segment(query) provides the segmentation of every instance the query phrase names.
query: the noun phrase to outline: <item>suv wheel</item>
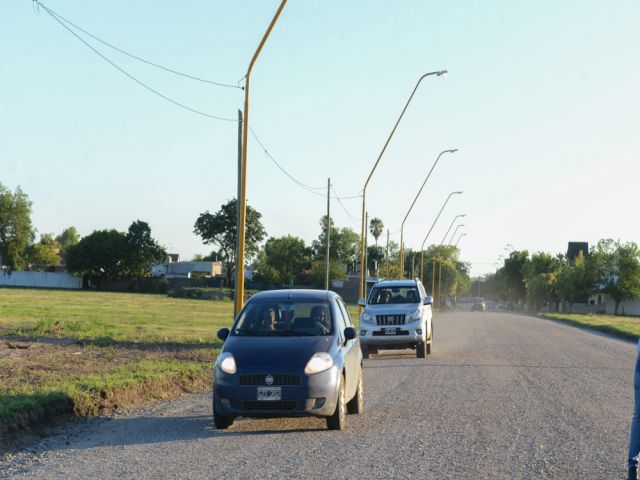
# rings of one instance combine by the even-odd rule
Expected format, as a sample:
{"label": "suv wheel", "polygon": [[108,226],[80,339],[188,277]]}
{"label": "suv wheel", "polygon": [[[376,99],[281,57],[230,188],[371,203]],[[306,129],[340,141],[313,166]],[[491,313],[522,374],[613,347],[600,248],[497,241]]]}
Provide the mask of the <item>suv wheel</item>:
{"label": "suv wheel", "polygon": [[362,367],[360,371],[356,393],[352,399],[347,403],[347,412],[350,414],[362,414],[364,405],[363,398],[363,378]]}
{"label": "suv wheel", "polygon": [[363,345],[361,346],[362,354],[364,359],[369,359],[370,357],[371,351],[370,347]]}
{"label": "suv wheel", "polygon": [[421,342],[416,345],[416,357],[419,358],[425,358],[427,353],[427,349],[428,347],[426,342]]}
{"label": "suv wheel", "polygon": [[327,428],[330,430],[341,430],[345,429],[346,425],[346,408],[345,401],[344,382],[344,378],[341,374],[339,389],[338,398],[335,410],[333,414],[329,417],[327,417]]}

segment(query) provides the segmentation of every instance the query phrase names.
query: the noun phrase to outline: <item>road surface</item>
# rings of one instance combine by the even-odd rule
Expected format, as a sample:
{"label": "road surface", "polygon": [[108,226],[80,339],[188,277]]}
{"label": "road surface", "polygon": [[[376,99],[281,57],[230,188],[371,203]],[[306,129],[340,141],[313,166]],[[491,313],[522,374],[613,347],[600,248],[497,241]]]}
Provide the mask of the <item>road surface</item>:
{"label": "road surface", "polygon": [[71,422],[54,435],[0,465],[0,478],[150,478],[378,478],[571,479],[576,478],[604,479],[625,478],[628,425],[632,407],[632,381],[635,352],[634,344],[541,319],[503,313],[443,313],[435,319],[434,353],[422,361],[410,353],[383,353],[365,361],[365,415],[349,418],[346,432],[328,432],[322,419],[238,420],[228,431],[216,431],[211,424],[211,394],[191,395],[121,416]]}

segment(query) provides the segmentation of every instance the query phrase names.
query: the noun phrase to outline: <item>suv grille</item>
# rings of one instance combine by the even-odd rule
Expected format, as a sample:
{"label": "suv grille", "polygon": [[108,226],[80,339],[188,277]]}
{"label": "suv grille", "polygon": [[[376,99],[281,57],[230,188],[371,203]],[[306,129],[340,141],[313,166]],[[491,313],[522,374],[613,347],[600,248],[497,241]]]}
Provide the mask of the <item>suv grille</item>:
{"label": "suv grille", "polygon": [[[277,386],[300,385],[300,378],[298,375],[290,374],[272,374],[273,382],[269,385]],[[264,374],[260,374],[258,375],[255,374],[251,375],[240,375],[240,385],[246,386],[247,385],[267,385],[265,379],[268,375]]]}
{"label": "suv grille", "polygon": [[245,409],[250,410],[291,410],[295,409],[297,405],[297,401],[245,401],[243,402]]}
{"label": "suv grille", "polygon": [[376,318],[377,325],[405,325],[405,314],[392,314],[390,315],[377,315]]}

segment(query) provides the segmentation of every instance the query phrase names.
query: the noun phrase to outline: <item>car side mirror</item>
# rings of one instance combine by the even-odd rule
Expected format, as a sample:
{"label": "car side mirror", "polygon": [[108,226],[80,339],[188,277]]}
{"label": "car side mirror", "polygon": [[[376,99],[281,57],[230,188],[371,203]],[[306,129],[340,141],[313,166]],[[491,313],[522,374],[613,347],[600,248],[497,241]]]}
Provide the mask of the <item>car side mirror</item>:
{"label": "car side mirror", "polygon": [[217,334],[218,338],[224,342],[227,338],[229,336],[230,330],[227,328],[222,328],[218,330]]}
{"label": "car side mirror", "polygon": [[433,297],[428,295],[424,297],[423,302],[424,305],[432,305],[433,301]]}
{"label": "car side mirror", "polygon": [[364,307],[366,306],[366,302],[364,298],[360,298],[358,301],[358,305]]}
{"label": "car side mirror", "polygon": [[356,338],[357,333],[355,328],[353,327],[346,327],[344,331],[344,335],[346,340],[352,340]]}

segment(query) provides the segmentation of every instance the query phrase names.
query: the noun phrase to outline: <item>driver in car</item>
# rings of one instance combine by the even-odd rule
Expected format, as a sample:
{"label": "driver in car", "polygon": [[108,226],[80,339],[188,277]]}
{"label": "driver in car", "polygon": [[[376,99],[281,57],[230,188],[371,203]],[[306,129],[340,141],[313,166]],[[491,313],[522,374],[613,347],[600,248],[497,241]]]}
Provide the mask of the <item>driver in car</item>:
{"label": "driver in car", "polygon": [[311,311],[311,319],[313,323],[314,328],[321,332],[321,335],[328,335],[331,330],[329,326],[329,322],[326,313],[325,307],[321,306],[314,306]]}
{"label": "driver in car", "polygon": [[261,313],[260,328],[264,331],[276,331],[276,315],[275,311],[273,307],[268,307],[263,309]]}

